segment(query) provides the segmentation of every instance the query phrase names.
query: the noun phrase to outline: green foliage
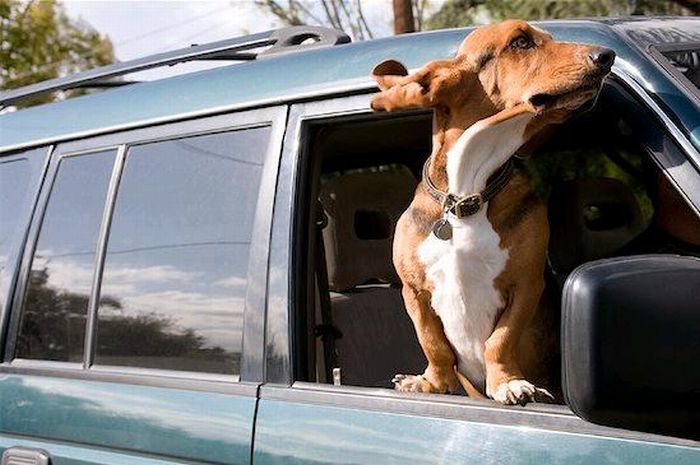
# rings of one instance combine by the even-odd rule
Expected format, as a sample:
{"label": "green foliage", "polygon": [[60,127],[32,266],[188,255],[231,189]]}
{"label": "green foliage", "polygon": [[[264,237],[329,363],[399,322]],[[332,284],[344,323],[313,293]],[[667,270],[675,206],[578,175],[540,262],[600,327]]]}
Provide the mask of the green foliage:
{"label": "green foliage", "polygon": [[691,1],[671,0],[447,0],[442,6],[426,23],[427,29],[436,29],[458,27],[511,18],[517,18],[527,20],[538,20],[562,18],[635,15],[667,15],[700,14],[700,5]]}
{"label": "green foliage", "polygon": [[477,14],[481,11],[486,0],[446,0],[439,10],[428,19],[425,24],[425,29],[439,29],[464,26],[478,23],[477,18]]}
{"label": "green foliage", "polygon": [[107,36],[103,36],[83,21],[72,21],[67,15],[62,5],[55,0],[32,1],[0,0],[0,89],[11,89],[50,79],[75,73],[79,71],[112,63],[114,59],[112,43]]}
{"label": "green foliage", "polygon": [[[99,324],[99,350],[102,356],[139,357],[181,357],[191,359],[199,358],[217,362],[230,360],[234,354],[227,353],[222,347],[207,347],[205,339],[190,328],[181,328],[172,318],[162,314],[135,311],[135,315],[123,315],[123,305],[118,299],[103,295],[100,300],[100,312],[107,312],[108,316],[102,315]],[[71,354],[82,354],[89,296],[85,294],[69,292],[49,285],[50,275],[47,268],[32,270],[25,305],[25,316],[22,326],[22,334],[18,340],[19,352],[51,360],[70,360]],[[175,313],[177,309],[166,309]]]}

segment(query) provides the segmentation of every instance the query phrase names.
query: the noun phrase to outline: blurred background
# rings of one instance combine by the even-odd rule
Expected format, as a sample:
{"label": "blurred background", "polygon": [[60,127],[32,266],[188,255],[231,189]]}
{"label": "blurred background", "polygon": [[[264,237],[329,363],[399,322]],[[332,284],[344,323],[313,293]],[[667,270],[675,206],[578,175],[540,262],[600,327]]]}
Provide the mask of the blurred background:
{"label": "blurred background", "polygon": [[[241,0],[219,1],[106,1],[0,0],[0,89],[8,89],[74,73],[86,69],[188,46],[194,43],[204,43],[290,25],[311,24],[342,29],[356,41],[388,36],[395,34],[482,24],[509,18],[532,20],[597,16],[658,15],[700,15],[700,0]],[[221,64],[192,63],[140,73],[135,79],[153,79]],[[60,95],[50,98],[65,98]]]}

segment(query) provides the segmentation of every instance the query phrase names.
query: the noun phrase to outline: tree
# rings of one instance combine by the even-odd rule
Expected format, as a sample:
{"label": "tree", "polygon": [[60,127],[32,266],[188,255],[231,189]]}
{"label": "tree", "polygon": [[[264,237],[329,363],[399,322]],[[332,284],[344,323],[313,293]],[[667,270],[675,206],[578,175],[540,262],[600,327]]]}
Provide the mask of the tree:
{"label": "tree", "polygon": [[394,34],[398,34],[414,32],[416,31],[416,26],[413,14],[413,6],[411,0],[393,0]]}
{"label": "tree", "polygon": [[114,59],[112,44],[108,37],[102,35],[85,22],[71,20],[67,15],[62,5],[55,0],[30,1],[8,0],[0,0],[0,89],[11,89],[50,79],[75,73],[79,71],[112,63]]}
{"label": "tree", "polygon": [[[100,297],[99,306],[100,317],[98,342],[100,355],[107,357],[167,357],[204,358],[220,362],[230,360],[235,362],[239,354],[228,352],[218,346],[207,346],[207,341],[192,328],[179,326],[175,320],[164,314],[143,312],[137,308],[130,308],[131,315],[123,313],[124,306],[118,298],[105,295]],[[70,360],[72,356],[83,352],[89,295],[55,287],[50,284],[50,267],[32,269],[29,278],[29,285],[24,306],[20,334],[18,338],[18,353],[53,360]],[[166,313],[178,314],[177,308],[165,308]]]}
{"label": "tree", "polygon": [[[355,40],[364,40],[374,38],[376,33],[365,18],[362,0],[254,0],[257,5],[278,17],[286,25],[299,25],[308,24],[331,27],[345,31]],[[406,26],[402,31],[421,30],[429,0],[400,0],[401,5],[410,5],[410,16],[404,7],[402,17],[407,18],[412,16],[413,28]],[[387,11],[388,13],[391,3],[387,1]]]}
{"label": "tree", "polygon": [[315,4],[301,0],[288,0],[284,2],[280,0],[254,0],[258,6],[271,12],[286,24],[292,26],[296,25],[311,24],[322,26],[327,26],[346,31],[354,40],[362,40],[374,38],[374,34],[366,20],[362,8],[362,2],[358,0],[322,0]]}
{"label": "tree", "polygon": [[497,21],[509,18],[517,18],[527,20],[536,20],[593,16],[652,15],[696,15],[700,14],[700,4],[695,0],[446,0],[442,6],[427,22],[427,29],[435,29],[466,26],[487,20]]}

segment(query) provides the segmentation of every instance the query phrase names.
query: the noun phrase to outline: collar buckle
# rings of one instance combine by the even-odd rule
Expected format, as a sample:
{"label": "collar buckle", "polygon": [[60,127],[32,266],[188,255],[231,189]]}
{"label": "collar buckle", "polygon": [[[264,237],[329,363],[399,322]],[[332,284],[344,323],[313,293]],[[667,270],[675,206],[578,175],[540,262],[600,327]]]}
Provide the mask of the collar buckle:
{"label": "collar buckle", "polygon": [[423,167],[422,183],[425,190],[434,201],[442,206],[443,214],[452,213],[458,218],[462,218],[474,215],[480,211],[484,205],[499,193],[508,183],[514,168],[512,158],[508,159],[487,181],[487,185],[481,193],[475,193],[462,197],[442,191],[435,186],[431,180],[428,171],[431,158],[427,159]]}
{"label": "collar buckle", "polygon": [[457,218],[462,218],[474,215],[480,211],[484,203],[483,197],[481,193],[474,193],[458,200],[450,210],[454,213]]}

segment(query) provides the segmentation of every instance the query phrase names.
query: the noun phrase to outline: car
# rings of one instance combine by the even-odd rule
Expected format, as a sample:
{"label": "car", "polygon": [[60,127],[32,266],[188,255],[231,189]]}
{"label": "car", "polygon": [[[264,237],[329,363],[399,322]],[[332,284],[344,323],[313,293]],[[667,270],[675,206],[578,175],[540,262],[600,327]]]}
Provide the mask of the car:
{"label": "car", "polygon": [[[617,61],[594,108],[564,124],[529,158],[517,161],[548,205],[551,234],[547,278],[553,318],[561,322],[561,344],[562,396],[559,403],[507,406],[459,395],[400,393],[390,388],[394,373],[422,370],[425,363],[401,299],[390,257],[393,223],[410,200],[430,145],[431,113],[421,110],[384,114],[371,112],[369,102],[377,87],[368,75],[377,62],[394,57],[414,69],[433,59],[452,56],[470,28],[434,31],[354,43],[342,32],[303,25],[169,52],[0,93],[0,209],[0,448],[3,464],[212,464],[595,463],[696,464],[700,462],[700,349],[698,345],[700,262],[696,257],[700,203],[700,18],[672,17],[551,21],[537,23],[559,39],[600,44],[616,51]],[[236,64],[142,83],[122,80],[129,73],[183,62],[216,59]],[[108,89],[10,112],[11,107],[41,94],[88,87]],[[671,215],[680,232],[665,230],[662,215]]]}

